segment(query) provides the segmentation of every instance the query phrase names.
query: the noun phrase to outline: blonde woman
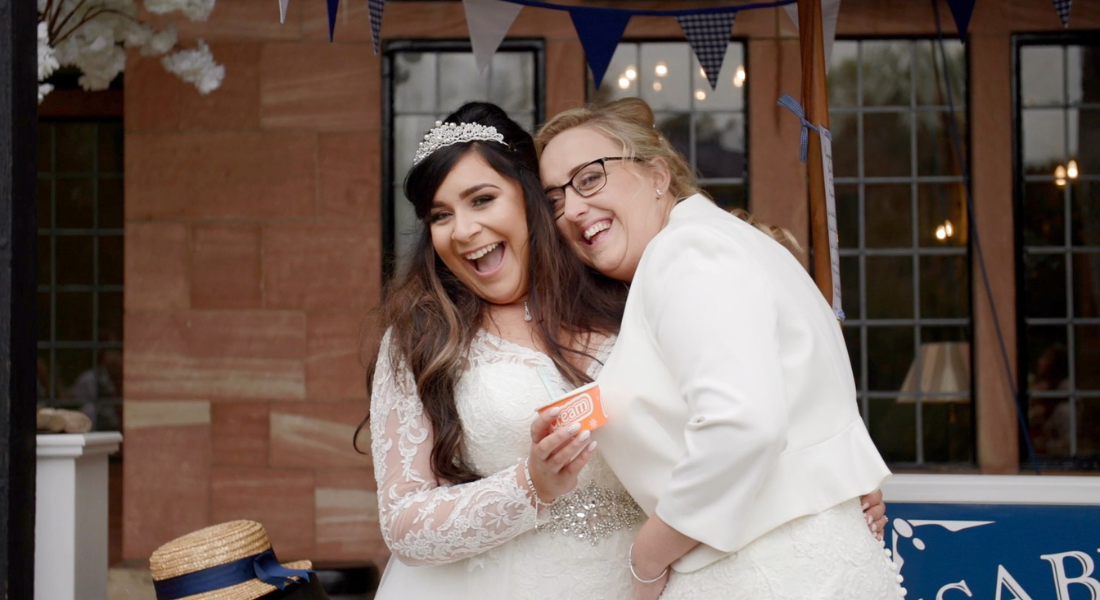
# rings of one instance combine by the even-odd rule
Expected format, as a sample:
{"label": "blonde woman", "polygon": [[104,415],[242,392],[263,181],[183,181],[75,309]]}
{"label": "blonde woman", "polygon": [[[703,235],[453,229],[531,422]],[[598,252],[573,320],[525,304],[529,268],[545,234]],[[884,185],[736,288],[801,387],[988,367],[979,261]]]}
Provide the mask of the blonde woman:
{"label": "blonde woman", "polygon": [[841,332],[829,307],[800,263],[768,234],[721,209],[699,192],[691,168],[655,127],[653,113],[642,100],[627,98],[602,107],[567,111],[551,119],[537,135],[541,177],[561,234],[581,260],[602,274],[632,284],[617,342],[598,379],[610,423],[595,435],[607,463],[648,516],[629,553],[635,598],[780,600],[809,598],[885,600],[904,594],[878,539],[868,531],[859,496],[876,490],[889,474],[858,414],[853,376]]}

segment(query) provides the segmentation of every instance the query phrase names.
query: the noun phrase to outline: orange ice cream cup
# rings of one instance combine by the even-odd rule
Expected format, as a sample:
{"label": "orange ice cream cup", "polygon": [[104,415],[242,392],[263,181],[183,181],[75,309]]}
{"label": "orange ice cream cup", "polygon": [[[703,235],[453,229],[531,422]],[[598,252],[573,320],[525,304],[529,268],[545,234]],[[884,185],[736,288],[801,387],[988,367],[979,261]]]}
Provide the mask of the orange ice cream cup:
{"label": "orange ice cream cup", "polygon": [[540,414],[554,407],[560,407],[561,411],[558,416],[551,424],[551,431],[577,423],[581,423],[581,430],[593,431],[607,423],[607,417],[603,410],[600,398],[600,390],[597,383],[593,382],[569,392],[553,402],[539,409]]}

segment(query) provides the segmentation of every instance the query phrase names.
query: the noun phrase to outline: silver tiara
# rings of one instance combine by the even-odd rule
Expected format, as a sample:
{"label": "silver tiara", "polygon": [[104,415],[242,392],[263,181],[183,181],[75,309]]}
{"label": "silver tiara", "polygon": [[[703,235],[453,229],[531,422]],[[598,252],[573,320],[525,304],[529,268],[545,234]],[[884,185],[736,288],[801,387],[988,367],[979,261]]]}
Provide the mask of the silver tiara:
{"label": "silver tiara", "polygon": [[503,135],[497,132],[495,127],[472,123],[444,123],[436,120],[435,127],[428,132],[419,146],[413,160],[414,166],[438,149],[457,143],[476,141],[494,141],[506,145]]}

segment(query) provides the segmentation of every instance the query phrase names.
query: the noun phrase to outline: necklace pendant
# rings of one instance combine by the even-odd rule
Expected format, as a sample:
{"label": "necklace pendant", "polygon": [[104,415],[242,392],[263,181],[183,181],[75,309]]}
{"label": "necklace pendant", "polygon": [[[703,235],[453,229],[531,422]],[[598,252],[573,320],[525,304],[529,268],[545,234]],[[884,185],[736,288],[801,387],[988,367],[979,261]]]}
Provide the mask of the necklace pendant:
{"label": "necklace pendant", "polygon": [[529,310],[527,301],[525,301],[524,304],[524,319],[527,323],[528,322],[532,321],[532,317]]}

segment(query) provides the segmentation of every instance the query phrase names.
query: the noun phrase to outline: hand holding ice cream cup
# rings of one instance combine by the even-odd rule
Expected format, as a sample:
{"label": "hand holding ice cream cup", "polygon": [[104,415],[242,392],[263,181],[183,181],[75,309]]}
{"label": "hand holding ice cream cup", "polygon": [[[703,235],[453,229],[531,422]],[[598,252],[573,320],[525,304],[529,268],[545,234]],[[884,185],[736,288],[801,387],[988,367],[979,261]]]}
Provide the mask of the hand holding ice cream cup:
{"label": "hand holding ice cream cup", "polygon": [[566,393],[549,404],[540,408],[538,412],[542,414],[555,407],[560,408],[560,412],[550,426],[552,432],[576,423],[580,423],[580,431],[594,431],[607,423],[607,417],[603,410],[600,398],[600,390],[598,384],[594,382]]}

